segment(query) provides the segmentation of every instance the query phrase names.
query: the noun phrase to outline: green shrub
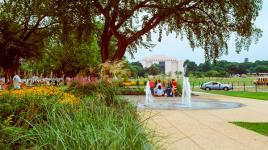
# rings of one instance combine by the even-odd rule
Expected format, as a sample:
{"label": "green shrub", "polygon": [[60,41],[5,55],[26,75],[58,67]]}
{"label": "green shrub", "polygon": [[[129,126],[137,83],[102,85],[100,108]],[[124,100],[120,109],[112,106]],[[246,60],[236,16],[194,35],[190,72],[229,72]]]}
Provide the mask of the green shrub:
{"label": "green shrub", "polygon": [[147,85],[147,81],[145,79],[144,84],[145,87]]}
{"label": "green shrub", "polygon": [[178,83],[176,88],[177,88],[175,91],[175,95],[177,96],[181,96],[182,94],[182,85],[179,83]]}
{"label": "green shrub", "polygon": [[144,88],[120,88],[119,90],[121,95],[145,95],[145,93]]}
{"label": "green shrub", "polygon": [[116,84],[112,84],[107,82],[99,81],[101,82],[98,82],[87,84],[82,85],[77,83],[74,83],[66,90],[77,96],[84,97],[91,95],[95,96],[99,101],[103,101],[105,102],[107,106],[115,105],[118,104],[118,99],[120,99],[117,95],[119,94],[118,87]]}

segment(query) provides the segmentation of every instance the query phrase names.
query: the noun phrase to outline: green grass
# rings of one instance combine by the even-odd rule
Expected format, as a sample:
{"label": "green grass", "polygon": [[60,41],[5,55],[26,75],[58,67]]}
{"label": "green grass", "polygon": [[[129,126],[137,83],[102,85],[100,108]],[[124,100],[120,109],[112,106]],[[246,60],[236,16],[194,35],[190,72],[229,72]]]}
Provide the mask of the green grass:
{"label": "green grass", "polygon": [[201,78],[191,77],[189,78],[196,81],[210,81],[208,80],[216,81],[214,80],[219,81],[234,82],[240,81],[243,82],[247,82],[252,81],[256,79],[255,77],[245,77],[247,78],[235,77],[228,78],[220,77],[205,77]]}
{"label": "green grass", "polygon": [[231,122],[234,124],[247,129],[250,130],[254,131],[263,135],[268,136],[268,123],[259,123],[243,122]]}
{"label": "green grass", "polygon": [[[217,77],[204,77],[202,78],[190,77],[190,82],[191,86],[193,85],[198,86],[203,83],[205,83],[211,81],[215,81],[228,84],[232,84],[236,86],[243,86],[245,84],[247,86],[254,86],[254,85],[253,81],[256,80],[256,77],[248,77],[244,78],[238,77],[229,78]],[[129,81],[135,81],[133,82],[140,81],[146,81],[149,79],[145,78],[139,79],[135,78],[137,79],[129,79]],[[167,80],[160,77],[158,78],[154,78],[162,80],[167,81]],[[142,86],[144,86],[143,84]]]}
{"label": "green grass", "polygon": [[190,77],[190,79],[189,79],[191,83],[191,85],[193,85],[197,86],[210,81],[214,81],[222,83],[231,84],[235,85],[236,86],[243,86],[245,84],[247,86],[252,86],[254,85],[253,81],[257,78],[253,77],[242,78],[238,77],[230,78],[212,77],[209,77],[211,78],[207,77],[201,78]]}
{"label": "green grass", "polygon": [[147,135],[140,124],[135,116],[132,111],[135,111],[131,105],[129,105],[119,110],[103,105],[96,105],[89,100],[88,102],[82,104],[79,108],[79,110],[65,108],[65,109],[58,112],[47,112],[48,120],[47,125],[36,125],[31,131],[24,135],[25,136],[24,140],[26,140],[33,145],[38,149],[85,149],[105,149],[109,150],[116,149],[152,149],[152,146],[147,138]]}
{"label": "green grass", "polygon": [[240,91],[242,92],[238,91],[207,91],[205,92],[216,94],[231,96],[238,97],[249,98],[261,100],[268,100],[268,92],[246,92]]}

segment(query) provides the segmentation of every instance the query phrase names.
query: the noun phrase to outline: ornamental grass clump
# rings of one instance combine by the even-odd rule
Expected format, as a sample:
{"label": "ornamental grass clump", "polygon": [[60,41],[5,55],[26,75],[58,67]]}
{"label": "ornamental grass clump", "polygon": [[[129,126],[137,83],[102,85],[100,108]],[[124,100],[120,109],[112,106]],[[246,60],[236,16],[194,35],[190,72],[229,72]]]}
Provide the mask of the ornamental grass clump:
{"label": "ornamental grass clump", "polygon": [[116,84],[108,82],[102,81],[97,81],[99,82],[95,82],[88,84],[81,84],[76,82],[72,83],[70,87],[66,90],[66,92],[71,93],[77,96],[77,97],[81,97],[81,98],[90,96],[95,98],[93,99],[95,103],[102,103],[107,105],[105,106],[114,106],[116,107],[125,103],[126,102],[119,97],[121,96],[118,96],[120,92],[118,87]]}
{"label": "ornamental grass clump", "polygon": [[60,104],[59,97],[55,96],[56,97],[49,97],[45,95],[32,95],[34,94],[19,95],[8,93],[10,94],[3,94],[0,98],[0,138],[1,136],[0,143],[0,149],[15,149],[20,148],[24,149],[27,144],[23,143],[18,137],[23,135],[33,128],[36,124],[44,124],[49,120],[45,114],[46,111],[51,109],[56,106],[63,106],[63,104]]}
{"label": "ornamental grass clump", "polygon": [[47,112],[47,115],[50,121],[45,125],[47,126],[39,125],[36,126],[24,136],[28,137],[24,139],[31,139],[26,141],[38,149],[107,149],[152,149],[152,146],[147,138],[147,135],[137,120],[136,116],[132,114],[134,108],[130,105],[121,110],[120,114],[118,110],[112,107],[107,107],[105,104],[101,105],[93,106],[94,109],[89,109],[90,105],[92,105],[92,100],[88,99],[83,101],[83,106],[82,104],[78,111],[68,111],[67,112],[68,108],[63,111],[59,111]]}

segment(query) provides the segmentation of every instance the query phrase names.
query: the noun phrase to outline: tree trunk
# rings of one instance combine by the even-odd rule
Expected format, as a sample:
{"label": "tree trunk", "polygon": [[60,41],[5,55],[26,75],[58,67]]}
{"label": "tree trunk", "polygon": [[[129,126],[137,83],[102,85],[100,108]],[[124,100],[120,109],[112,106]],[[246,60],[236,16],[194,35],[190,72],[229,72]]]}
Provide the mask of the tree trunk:
{"label": "tree trunk", "polygon": [[6,84],[9,80],[8,68],[7,70],[7,68],[2,69],[4,70],[4,74],[5,82]]}
{"label": "tree trunk", "polygon": [[112,59],[112,61],[121,60],[123,57],[126,51],[127,47],[128,46],[124,43],[126,42],[120,42],[119,47],[118,45],[118,49],[114,55]]}
{"label": "tree trunk", "polygon": [[104,42],[102,39],[101,41],[101,55],[102,61],[103,63],[107,61],[109,59],[108,55],[109,57],[109,51],[108,49],[109,45],[109,41],[108,43],[105,39]]}
{"label": "tree trunk", "polygon": [[101,42],[100,40],[101,44],[100,42],[101,46],[101,55],[102,61],[103,63],[107,61],[109,58],[109,47],[111,40],[112,35],[110,30],[109,27],[109,23],[107,22],[106,21],[103,32],[101,36]]}
{"label": "tree trunk", "polygon": [[16,56],[14,65],[8,68],[4,68],[3,70],[4,70],[5,83],[8,83],[6,82],[11,81],[12,84],[12,78],[16,73],[20,65],[19,61],[19,57],[17,57]]}

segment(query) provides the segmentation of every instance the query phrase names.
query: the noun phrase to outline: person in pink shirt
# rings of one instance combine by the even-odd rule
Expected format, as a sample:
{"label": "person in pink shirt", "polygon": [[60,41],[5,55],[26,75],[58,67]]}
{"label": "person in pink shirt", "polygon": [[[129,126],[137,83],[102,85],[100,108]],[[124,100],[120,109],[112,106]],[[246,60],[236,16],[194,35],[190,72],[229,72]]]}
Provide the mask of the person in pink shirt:
{"label": "person in pink shirt", "polygon": [[149,80],[149,84],[151,92],[151,94],[155,95],[154,94],[154,88],[155,86],[153,81],[151,80]]}

